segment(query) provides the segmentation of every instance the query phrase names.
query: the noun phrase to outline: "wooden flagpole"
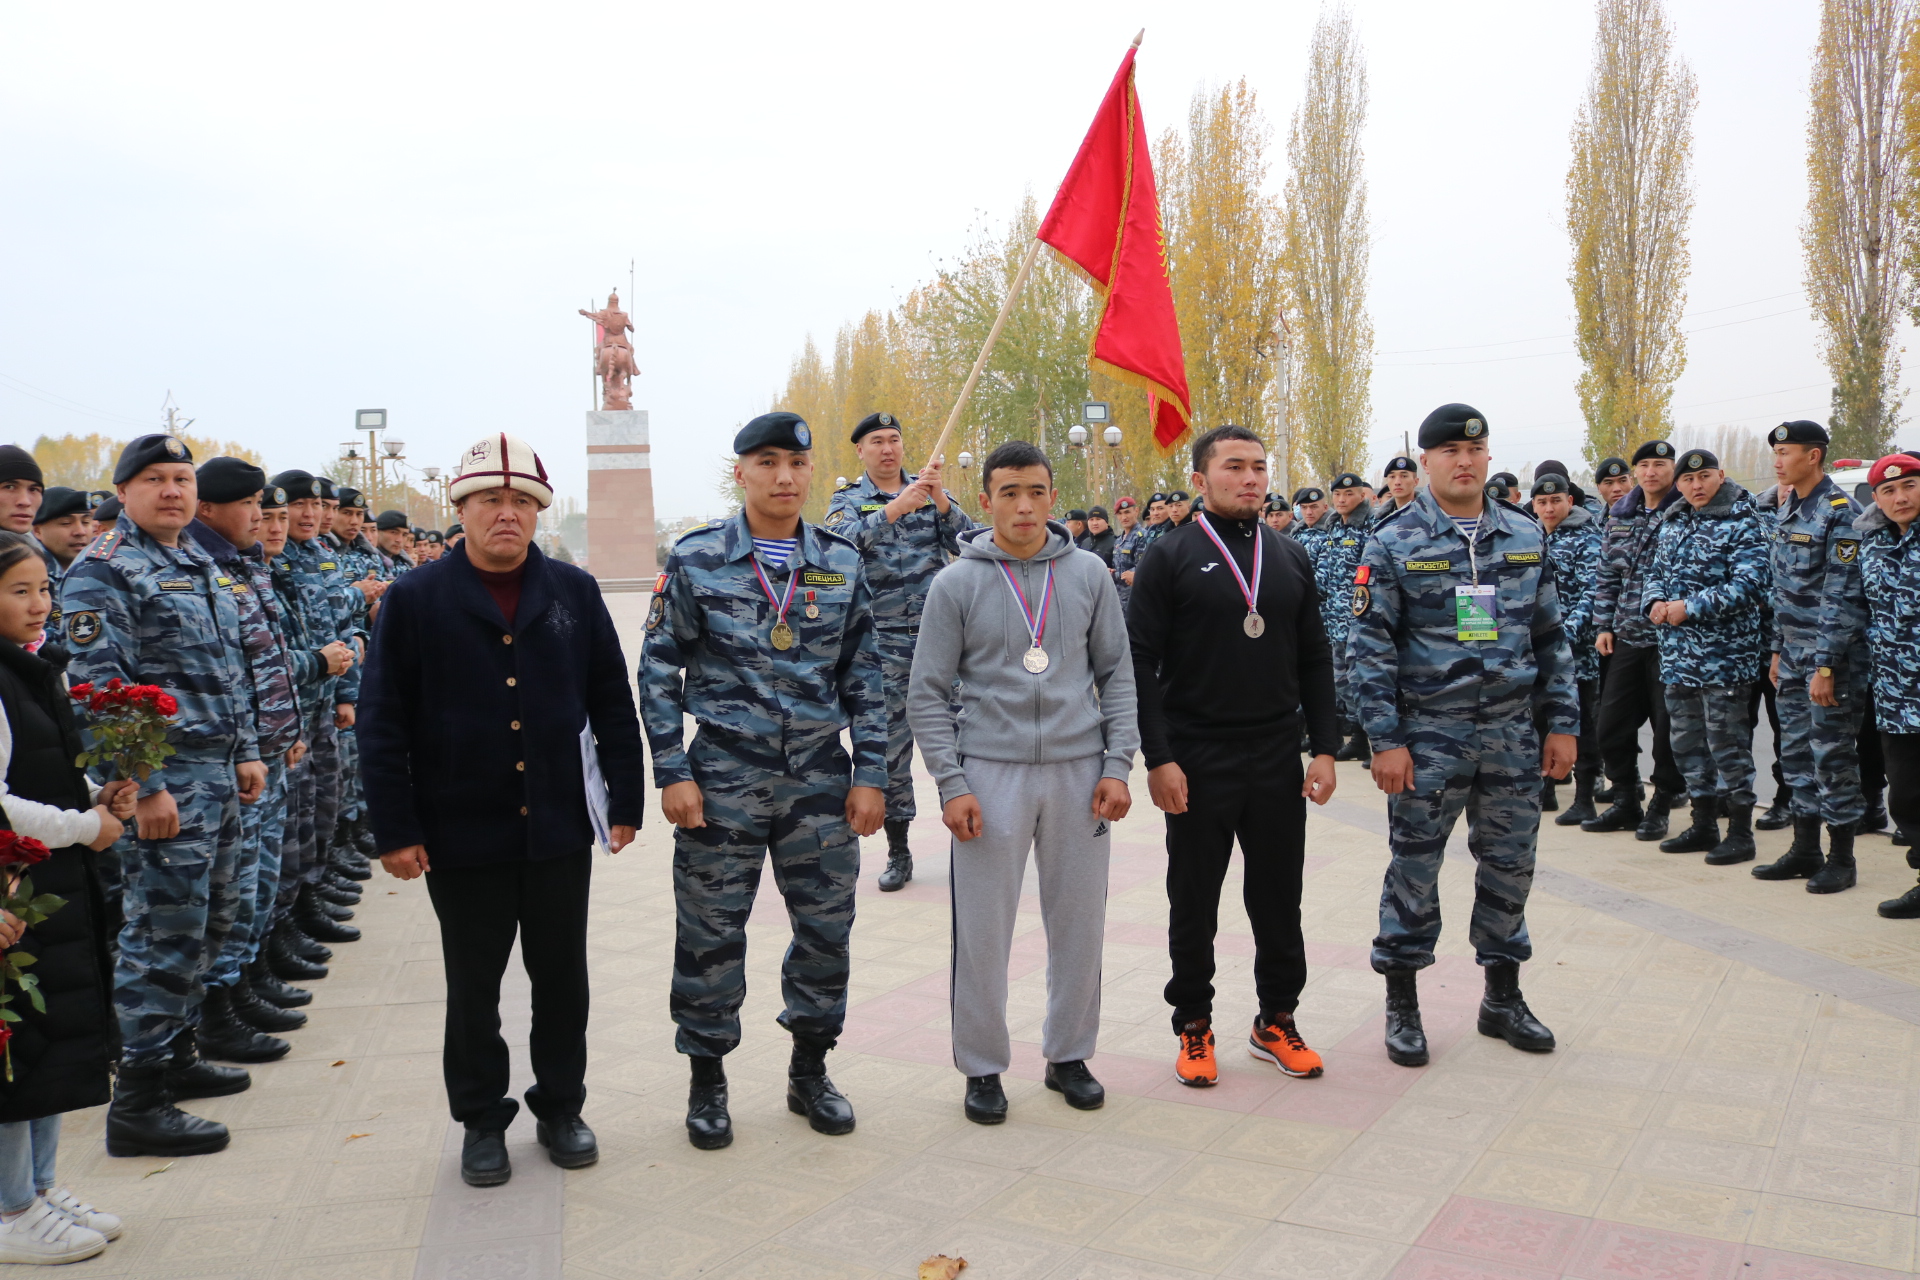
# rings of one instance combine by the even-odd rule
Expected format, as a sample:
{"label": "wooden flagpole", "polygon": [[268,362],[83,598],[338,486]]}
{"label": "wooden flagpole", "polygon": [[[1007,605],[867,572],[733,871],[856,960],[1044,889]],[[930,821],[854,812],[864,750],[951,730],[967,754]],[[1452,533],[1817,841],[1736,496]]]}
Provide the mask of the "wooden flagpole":
{"label": "wooden flagpole", "polygon": [[940,460],[950,435],[961,416],[1002,330],[1035,264],[1042,242],[1035,238],[1020,266],[998,315],[962,388],[943,429],[928,457],[929,464]]}

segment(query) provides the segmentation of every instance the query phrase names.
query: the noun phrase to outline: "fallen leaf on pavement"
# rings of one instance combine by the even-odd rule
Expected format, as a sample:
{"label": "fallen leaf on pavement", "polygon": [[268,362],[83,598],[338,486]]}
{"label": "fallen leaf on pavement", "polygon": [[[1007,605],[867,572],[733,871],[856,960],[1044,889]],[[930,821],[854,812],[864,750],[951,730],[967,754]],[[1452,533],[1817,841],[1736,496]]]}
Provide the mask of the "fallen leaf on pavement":
{"label": "fallen leaf on pavement", "polygon": [[142,1175],[142,1178],[150,1177],[167,1171],[172,1168],[175,1162],[169,1161],[167,1164],[148,1171]]}
{"label": "fallen leaf on pavement", "polygon": [[925,1260],[919,1265],[918,1280],[954,1280],[968,1264],[963,1257],[951,1258],[943,1254],[938,1254]]}
{"label": "fallen leaf on pavement", "polygon": [[373,1135],[370,1133],[354,1133],[349,1135],[344,1141],[348,1142]]}
{"label": "fallen leaf on pavement", "polygon": [[331,1067],[338,1067],[346,1065],[346,1060],[337,1060],[331,1063]]}

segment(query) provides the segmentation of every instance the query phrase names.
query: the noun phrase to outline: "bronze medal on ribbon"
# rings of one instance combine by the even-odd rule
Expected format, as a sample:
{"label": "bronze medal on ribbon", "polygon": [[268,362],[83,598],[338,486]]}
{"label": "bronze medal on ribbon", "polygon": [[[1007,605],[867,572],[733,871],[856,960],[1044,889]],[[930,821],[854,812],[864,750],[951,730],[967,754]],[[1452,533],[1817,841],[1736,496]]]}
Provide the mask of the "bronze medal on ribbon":
{"label": "bronze medal on ribbon", "polygon": [[776,650],[785,651],[791,649],[795,642],[795,635],[790,625],[784,621],[779,621],[771,630],[770,636],[772,645]]}

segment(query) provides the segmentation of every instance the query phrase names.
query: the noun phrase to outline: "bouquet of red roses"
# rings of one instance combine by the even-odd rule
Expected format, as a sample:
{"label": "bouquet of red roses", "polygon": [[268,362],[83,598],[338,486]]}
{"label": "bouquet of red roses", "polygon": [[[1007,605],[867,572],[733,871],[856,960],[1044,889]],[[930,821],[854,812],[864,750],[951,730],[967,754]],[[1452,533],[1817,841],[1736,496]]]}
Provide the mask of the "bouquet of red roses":
{"label": "bouquet of red roses", "polygon": [[76,759],[80,768],[107,765],[107,780],[130,778],[144,782],[176,750],[166,742],[167,724],[178,711],[177,700],[155,685],[130,685],[115,677],[99,688],[87,682],[72,687],[69,694],[87,713],[94,746]]}
{"label": "bouquet of red roses", "polygon": [[[32,928],[66,905],[65,899],[53,894],[36,894],[26,869],[47,859],[51,853],[44,843],[10,830],[0,831],[0,874],[6,877],[6,891],[0,906]],[[36,962],[36,957],[15,949],[0,954],[0,1055],[4,1055],[6,1081],[13,1082],[10,1049],[13,1025],[21,1020],[21,1014],[10,1007],[14,996],[7,988],[9,981],[24,993],[36,1011],[44,1013],[47,1006],[36,976],[24,971]]]}

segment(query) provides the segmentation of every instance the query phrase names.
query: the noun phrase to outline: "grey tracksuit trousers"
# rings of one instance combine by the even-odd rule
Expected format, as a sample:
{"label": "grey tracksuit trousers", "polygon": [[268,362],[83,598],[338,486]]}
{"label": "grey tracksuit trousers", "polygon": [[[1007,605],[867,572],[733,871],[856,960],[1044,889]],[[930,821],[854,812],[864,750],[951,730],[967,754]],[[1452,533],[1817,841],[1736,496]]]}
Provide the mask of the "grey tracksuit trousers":
{"label": "grey tracksuit trousers", "polygon": [[1041,1043],[1048,1062],[1080,1061],[1094,1054],[1100,1017],[1101,971],[1110,845],[1109,824],[1092,813],[1093,794],[1104,770],[1103,755],[1040,765],[965,758],[965,777],[981,806],[984,830],[972,840],[952,843],[951,880],[953,950],[951,992],[954,1060],[967,1076],[999,1074],[1012,1065],[1006,1010],[1010,952],[1029,850],[1033,852],[1048,950],[1048,1004]]}

